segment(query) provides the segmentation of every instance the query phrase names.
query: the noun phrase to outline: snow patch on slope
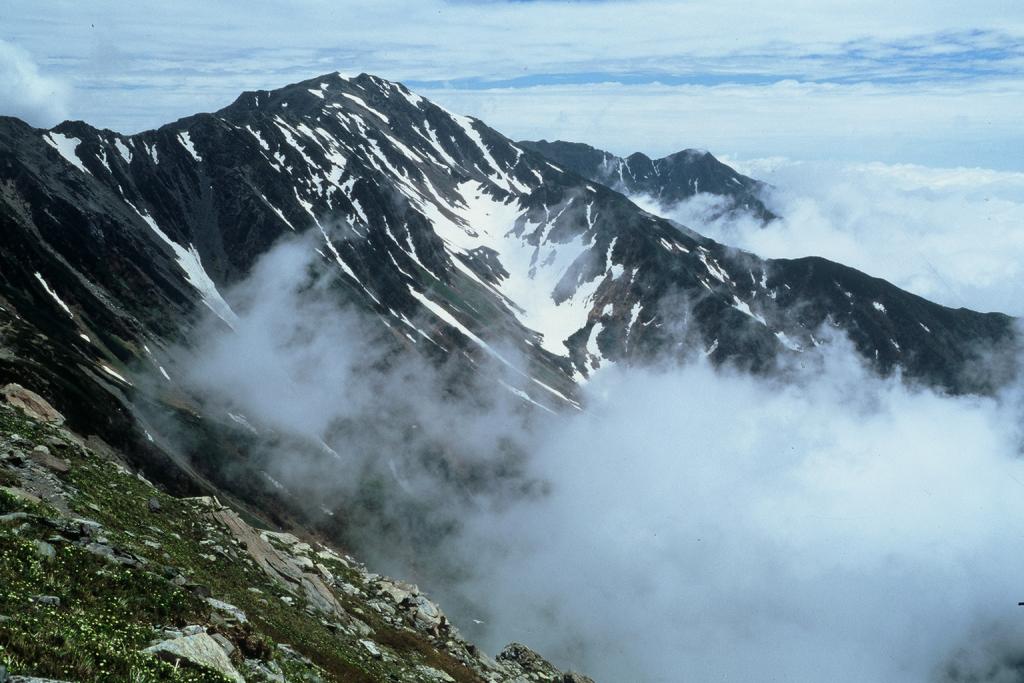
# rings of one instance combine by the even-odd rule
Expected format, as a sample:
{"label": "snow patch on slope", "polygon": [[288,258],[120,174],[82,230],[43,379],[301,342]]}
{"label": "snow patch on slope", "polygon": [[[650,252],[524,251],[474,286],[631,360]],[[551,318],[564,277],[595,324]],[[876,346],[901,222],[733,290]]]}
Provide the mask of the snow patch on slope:
{"label": "snow patch on slope", "polygon": [[198,162],[202,162],[203,160],[196,150],[188,131],[184,131],[178,134],[178,139],[191,156]]}
{"label": "snow patch on slope", "polygon": [[[592,297],[601,281],[601,276],[580,284],[570,296],[559,302],[555,301],[554,292],[570,267],[580,258],[593,258],[592,245],[584,234],[564,244],[546,240],[555,218],[543,224],[527,223],[517,231],[516,223],[522,212],[519,202],[513,198],[503,202],[487,194],[483,187],[471,180],[457,186],[463,204],[450,207],[455,215],[455,221],[428,201],[421,207],[437,233],[451,248],[466,253],[483,246],[496,252],[508,275],[496,287],[500,294],[514,304],[512,308],[523,325],[542,334],[541,347],[561,357],[569,353],[563,341],[584,326],[593,304]],[[530,243],[531,238],[539,230],[535,244]]]}
{"label": "snow patch on slope", "polygon": [[87,173],[91,174],[77,155],[76,151],[81,143],[80,139],[55,132],[51,132],[43,136],[44,140],[60,153],[63,158],[81,171]]}
{"label": "snow patch on slope", "polygon": [[65,303],[48,284],[39,272],[35,272],[35,278],[39,281],[46,291],[57,303],[65,311],[69,317],[74,318],[73,314],[70,309]]}
{"label": "snow patch on slope", "polygon": [[192,244],[186,249],[172,240],[169,236],[160,229],[156,222],[148,213],[144,213],[132,204],[128,203],[161,240],[171,248],[175,255],[179,266],[184,271],[187,282],[200,293],[203,303],[228,325],[233,327],[238,320],[237,316],[220,294],[215,284],[202,266],[199,253]]}

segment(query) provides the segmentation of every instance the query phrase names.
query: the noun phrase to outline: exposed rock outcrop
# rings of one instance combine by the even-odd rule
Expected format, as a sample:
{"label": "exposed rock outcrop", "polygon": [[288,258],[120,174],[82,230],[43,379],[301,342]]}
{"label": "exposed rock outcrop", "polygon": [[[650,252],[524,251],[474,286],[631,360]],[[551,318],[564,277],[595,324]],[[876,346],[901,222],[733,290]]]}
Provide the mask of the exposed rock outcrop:
{"label": "exposed rock outcrop", "polygon": [[59,426],[64,423],[64,416],[40,395],[15,383],[11,383],[3,387],[2,392],[6,401],[13,406],[19,408],[33,418]]}
{"label": "exposed rock outcrop", "polygon": [[145,651],[176,663],[183,660],[215,670],[236,683],[246,683],[244,679],[233,666],[227,654],[218,642],[204,632],[162,641],[146,649]]}

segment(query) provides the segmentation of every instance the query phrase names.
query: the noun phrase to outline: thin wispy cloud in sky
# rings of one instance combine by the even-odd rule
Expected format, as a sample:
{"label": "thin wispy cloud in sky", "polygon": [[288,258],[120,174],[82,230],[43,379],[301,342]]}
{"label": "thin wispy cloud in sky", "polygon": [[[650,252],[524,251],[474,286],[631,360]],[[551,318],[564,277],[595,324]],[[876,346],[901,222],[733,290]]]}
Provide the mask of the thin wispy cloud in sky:
{"label": "thin wispy cloud in sky", "polygon": [[41,73],[38,66],[27,51],[0,39],[0,102],[4,103],[1,115],[15,116],[30,120],[56,120],[66,115],[68,90],[64,82]]}
{"label": "thin wispy cloud in sky", "polygon": [[[243,89],[267,89],[329,71],[367,72],[402,81],[449,106],[483,118],[517,136],[580,139],[618,151],[669,152],[668,145],[697,146],[745,156],[785,155],[801,159],[828,140],[842,140],[832,156],[1016,168],[1003,148],[1016,123],[1008,116],[1024,93],[1024,12],[1004,2],[842,2],[675,2],[610,0],[605,2],[307,2],[295,7],[255,2],[241,18],[236,7],[221,3],[140,3],[126,7],[107,2],[39,4],[13,0],[0,39],[30,50],[41,71],[72,86],[69,115],[130,133],[193,113],[223,107]],[[874,128],[890,129],[880,97],[899,100],[899,111],[909,115],[894,140]],[[941,101],[949,88],[969,88],[971,104]],[[866,92],[876,113],[860,124]],[[711,100],[721,111],[710,111],[695,100]],[[783,105],[795,94],[796,116]],[[52,117],[40,116],[35,123],[53,124]]]}
{"label": "thin wispy cloud in sky", "polygon": [[471,112],[512,137],[522,139],[539,137],[586,142],[624,156],[638,150],[659,157],[691,146],[737,157],[785,156],[798,159],[831,159],[858,161],[912,162],[940,166],[980,166],[1019,170],[1020,156],[1009,151],[1024,146],[1024,135],[1016,112],[1024,110],[1024,83],[1016,80],[994,80],[954,85],[946,83],[892,84],[861,83],[846,85],[785,80],[765,85],[622,85],[611,83],[577,86],[542,86],[469,91],[449,88],[428,93],[453,110]]}

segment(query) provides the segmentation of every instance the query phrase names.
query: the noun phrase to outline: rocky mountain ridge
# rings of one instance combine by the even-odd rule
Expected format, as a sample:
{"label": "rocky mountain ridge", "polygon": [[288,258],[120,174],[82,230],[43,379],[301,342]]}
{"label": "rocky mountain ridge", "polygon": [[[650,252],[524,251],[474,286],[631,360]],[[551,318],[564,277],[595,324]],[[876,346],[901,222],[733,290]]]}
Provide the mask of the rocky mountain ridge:
{"label": "rocky mountain ridge", "polygon": [[661,204],[669,206],[702,193],[714,195],[727,200],[725,206],[713,218],[728,214],[747,213],[766,223],[778,217],[764,205],[761,195],[768,188],[765,183],[743,175],[721,162],[706,150],[686,149],[658,159],[653,159],[642,153],[634,153],[624,158],[582,143],[540,140],[536,141],[519,141],[519,145],[538,152],[563,167],[591,180],[604,184],[628,195],[644,195]]}
{"label": "rocky mountain ridge", "polygon": [[[59,388],[73,421],[81,405],[100,404],[92,423],[110,419],[118,393],[131,392],[133,363],[166,373],[164,348],[186,337],[201,312],[210,310],[230,326],[233,313],[221,290],[245,278],[257,260],[279,240],[294,233],[319,235],[320,268],[334,270],[340,299],[377,316],[399,349],[437,357],[481,354],[505,366],[524,399],[555,409],[576,404],[575,387],[600,365],[701,350],[716,360],[756,368],[769,367],[777,356],[816,346],[815,331],[825,324],[850,335],[859,351],[883,373],[894,369],[955,391],[986,390],[969,369],[976,346],[1004,344],[1013,337],[1009,317],[940,307],[851,269],[817,258],[767,261],[713,242],[639,210],[625,198],[510,141],[477,120],[452,114],[398,85],[367,75],[350,79],[331,74],[277,90],[246,93],[218,113],[200,114],[130,138],[72,121],[43,132],[11,118],[0,120],[0,216],[5,242],[0,279],[0,323],[9,352],[0,358],[6,377]],[[496,343],[525,360],[525,368],[506,360]]]}

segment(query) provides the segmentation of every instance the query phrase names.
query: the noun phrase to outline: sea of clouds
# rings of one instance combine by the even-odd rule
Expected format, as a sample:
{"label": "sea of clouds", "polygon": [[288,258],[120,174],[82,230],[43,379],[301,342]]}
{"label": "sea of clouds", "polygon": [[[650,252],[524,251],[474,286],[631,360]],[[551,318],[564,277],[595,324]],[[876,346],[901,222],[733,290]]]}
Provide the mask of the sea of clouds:
{"label": "sea of clouds", "polygon": [[[249,280],[227,296],[240,316],[235,330],[204,334],[193,347],[182,380],[210,402],[335,453],[326,459],[284,447],[264,455],[269,473],[306,506],[343,511],[350,521],[346,542],[375,568],[417,582],[442,604],[456,624],[493,654],[512,639],[525,642],[561,666],[585,671],[600,681],[1014,681],[1024,670],[1024,495],[1020,387],[1014,380],[996,397],[954,396],[871,374],[843,337],[833,338],[780,376],[753,376],[697,360],[644,367],[606,366],[583,389],[584,411],[529,416],[483,364],[476,383],[454,392],[445,368],[390,352],[377,323],[354,311],[338,309],[330,278],[320,275],[312,246],[301,241],[282,245],[265,256]],[[1017,241],[1009,226],[1020,211],[1020,177],[1008,174],[898,167],[805,167],[790,161],[742,168],[775,184],[769,204],[785,218],[765,229],[743,219],[708,224],[706,196],[661,211],[728,243],[778,257],[819,252],[949,304],[1013,310]]]}

